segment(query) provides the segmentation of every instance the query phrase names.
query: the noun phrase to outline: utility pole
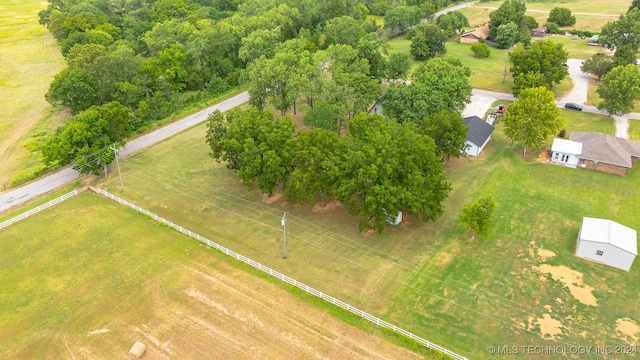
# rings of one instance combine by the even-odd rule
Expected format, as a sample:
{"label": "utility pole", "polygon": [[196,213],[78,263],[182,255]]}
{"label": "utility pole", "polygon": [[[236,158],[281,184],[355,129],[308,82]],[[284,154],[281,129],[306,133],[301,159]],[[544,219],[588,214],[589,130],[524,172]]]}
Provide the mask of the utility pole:
{"label": "utility pole", "polygon": [[111,148],[114,152],[116,162],[120,180],[121,185],[121,189],[125,190],[124,189],[123,179],[122,177],[119,165],[118,156],[118,150],[115,145],[110,146],[112,147]]}
{"label": "utility pole", "polygon": [[286,241],[286,212],[284,212],[284,214],[282,218],[281,223],[283,227],[283,237],[284,243],[283,258],[285,259],[287,258]]}

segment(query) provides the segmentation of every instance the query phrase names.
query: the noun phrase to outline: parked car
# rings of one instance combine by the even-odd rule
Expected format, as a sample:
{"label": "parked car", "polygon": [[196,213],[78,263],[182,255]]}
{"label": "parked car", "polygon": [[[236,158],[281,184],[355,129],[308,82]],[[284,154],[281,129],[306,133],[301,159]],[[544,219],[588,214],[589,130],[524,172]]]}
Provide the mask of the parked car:
{"label": "parked car", "polygon": [[578,40],[578,35],[574,35],[570,38],[573,40]]}
{"label": "parked car", "polygon": [[584,108],[580,105],[572,102],[568,102],[565,104],[565,108],[568,109],[580,111],[584,110],[582,109]]}

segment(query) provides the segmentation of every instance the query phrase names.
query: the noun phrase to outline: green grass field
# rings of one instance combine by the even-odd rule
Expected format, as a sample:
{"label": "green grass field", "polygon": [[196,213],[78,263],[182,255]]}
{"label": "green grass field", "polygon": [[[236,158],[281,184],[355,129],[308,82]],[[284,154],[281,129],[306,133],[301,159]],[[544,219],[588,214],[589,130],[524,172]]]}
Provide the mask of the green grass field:
{"label": "green grass field", "polygon": [[[562,344],[625,343],[632,340],[615,331],[617,319],[626,318],[640,324],[640,305],[630,300],[640,296],[638,271],[625,273],[583,261],[572,255],[582,216],[611,218],[630,227],[639,228],[637,183],[640,173],[636,168],[623,177],[592,171],[550,165],[540,162],[536,151],[522,159],[522,147],[507,140],[499,123],[494,138],[480,158],[454,159],[447,164],[448,179],[453,183],[452,193],[445,203],[445,215],[435,223],[420,224],[407,215],[400,229],[389,228],[381,234],[357,232],[357,219],[346,214],[341,205],[330,203],[325,208],[288,205],[278,193],[269,198],[247,191],[229,171],[209,158],[204,139],[204,126],[198,126],[148,150],[134,155],[121,162],[126,190],[120,191],[117,176],[100,185],[167,218],[308,284],[400,325],[432,341],[454,349],[471,358],[488,358],[485,347],[495,344]],[[489,237],[469,241],[470,235],[456,220],[463,205],[489,192],[497,199],[496,228]],[[583,276],[586,298],[570,293],[569,286],[553,279],[568,268]],[[572,119],[568,122],[569,130],[600,131],[613,128],[609,119]],[[288,259],[283,260],[280,219],[285,210],[287,214]],[[598,305],[589,305],[592,296]]]}
{"label": "green grass field", "polygon": [[0,190],[7,186],[10,179],[19,173],[41,166],[39,153],[28,150],[24,144],[35,144],[59,125],[64,117],[60,112],[53,110],[45,100],[44,96],[54,75],[66,65],[55,41],[46,28],[38,24],[38,12],[46,7],[47,3],[39,0],[31,0],[17,1],[13,0],[0,3],[0,45],[3,50],[0,55],[0,96],[3,100],[3,116],[0,116]]}
{"label": "green grass field", "polygon": [[640,142],[640,119],[629,119],[629,130],[628,128],[629,139],[639,142]]}
{"label": "green grass field", "polygon": [[[89,191],[0,231],[0,357],[4,359],[127,358],[126,353],[135,341],[143,341],[148,348],[144,358],[245,358],[247,347],[269,358],[313,357],[321,354],[343,358],[354,353],[362,354],[383,353],[395,358],[435,358],[434,353],[408,340],[395,337],[365,320],[305,293],[194,241],[132,210]],[[396,343],[420,350],[415,353],[399,348]]]}

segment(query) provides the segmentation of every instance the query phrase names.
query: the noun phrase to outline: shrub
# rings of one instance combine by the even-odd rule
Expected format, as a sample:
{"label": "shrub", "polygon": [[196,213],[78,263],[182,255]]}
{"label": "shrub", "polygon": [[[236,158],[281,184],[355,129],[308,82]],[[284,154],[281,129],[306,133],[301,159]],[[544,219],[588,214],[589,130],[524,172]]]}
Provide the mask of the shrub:
{"label": "shrub", "polygon": [[490,49],[486,44],[482,43],[476,43],[478,44],[473,44],[471,47],[472,52],[473,52],[475,57],[482,57],[487,58],[490,54]]}

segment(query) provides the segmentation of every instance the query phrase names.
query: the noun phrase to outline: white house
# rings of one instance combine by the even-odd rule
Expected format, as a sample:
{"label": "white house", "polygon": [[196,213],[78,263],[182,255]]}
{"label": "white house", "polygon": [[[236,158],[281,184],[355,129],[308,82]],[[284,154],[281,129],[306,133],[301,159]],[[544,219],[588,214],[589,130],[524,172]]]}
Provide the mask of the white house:
{"label": "white house", "polygon": [[551,150],[551,156],[550,160],[551,162],[575,168],[578,164],[579,158],[582,152],[583,143],[570,140],[555,138],[552,145]]}
{"label": "white house", "polygon": [[576,250],[576,255],[580,257],[624,270],[629,271],[637,254],[637,237],[636,230],[627,227],[610,220],[586,217],[584,217],[582,226],[578,236]]}
{"label": "white house", "polygon": [[470,117],[465,117],[464,122],[468,129],[466,134],[468,147],[465,151],[465,155],[478,156],[489,141],[494,130],[494,127],[477,116],[472,116]]}

